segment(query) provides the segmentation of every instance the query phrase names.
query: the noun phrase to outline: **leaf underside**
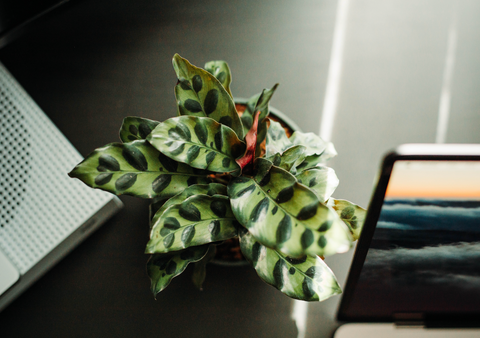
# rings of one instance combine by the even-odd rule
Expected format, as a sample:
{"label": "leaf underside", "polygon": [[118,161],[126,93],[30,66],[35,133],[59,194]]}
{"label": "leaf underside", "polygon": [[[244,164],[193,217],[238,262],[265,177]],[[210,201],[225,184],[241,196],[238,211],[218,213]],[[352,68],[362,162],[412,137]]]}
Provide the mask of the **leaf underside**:
{"label": "leaf underside", "polygon": [[304,256],[300,258],[291,258],[276,250],[267,247],[259,243],[252,234],[242,230],[240,236],[240,240],[242,253],[253,266],[262,280],[275,287],[288,296],[296,299],[308,301],[322,301],[334,295],[341,293],[341,289],[338,284],[334,275],[322,259],[318,257]]}
{"label": "leaf underside", "polygon": [[171,159],[160,153],[145,140],[140,140],[127,143],[112,143],[95,150],[69,173],[70,176],[78,178],[91,187],[108,191],[118,195],[124,194],[145,198],[169,198],[184,190],[188,186],[195,184],[208,184],[211,180],[206,173],[195,169]]}
{"label": "leaf underside", "polygon": [[278,249],[287,255],[295,257],[300,257],[306,254],[324,256],[346,251],[350,248],[352,239],[348,229],[335,212],[320,202],[315,194],[307,187],[298,183],[294,176],[283,169],[273,166],[271,162],[261,158],[257,158],[255,163],[256,171],[253,178],[241,177],[233,179],[228,186],[228,194],[230,198],[233,212],[238,221],[251,232],[260,243],[274,249]]}

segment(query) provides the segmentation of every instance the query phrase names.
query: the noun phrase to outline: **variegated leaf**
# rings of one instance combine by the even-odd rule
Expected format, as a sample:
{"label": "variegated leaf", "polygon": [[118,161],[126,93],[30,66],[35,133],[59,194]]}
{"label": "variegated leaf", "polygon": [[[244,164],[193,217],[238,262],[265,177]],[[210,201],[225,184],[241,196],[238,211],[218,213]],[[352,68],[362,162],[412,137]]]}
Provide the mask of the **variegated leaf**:
{"label": "variegated leaf", "polygon": [[206,255],[210,245],[206,245],[191,247],[183,250],[170,253],[156,254],[151,256],[147,264],[147,273],[151,280],[151,289],[154,295],[156,295],[167,287],[173,278],[181,274],[186,268],[189,263],[200,261]]}
{"label": "variegated leaf", "polygon": [[154,215],[151,219],[151,229],[157,222],[160,217],[167,208],[173,205],[182,203],[184,201],[188,198],[195,195],[209,195],[207,196],[220,195],[227,196],[227,187],[224,185],[216,183],[212,183],[210,184],[199,184],[193,185],[185,189],[180,193],[172,197],[165,202],[157,208],[152,207],[152,211],[154,211]]}
{"label": "variegated leaf", "polygon": [[305,147],[300,145],[296,145],[291,147],[284,151],[281,155],[277,153],[273,156],[267,159],[271,161],[274,165],[281,168],[294,174],[296,173],[295,167],[300,163],[302,163],[305,157]]}
{"label": "variegated leaf", "polygon": [[281,154],[287,149],[293,146],[293,143],[289,139],[285,131],[279,122],[270,121],[270,125],[267,132],[266,141],[266,150],[265,157],[270,157],[278,153]]}
{"label": "variegated leaf", "polygon": [[218,60],[219,61],[212,61],[205,63],[204,69],[213,75],[222,85],[230,96],[233,97],[230,89],[231,79],[232,81],[231,72],[227,62]]}
{"label": "variegated leaf", "polygon": [[313,133],[306,133],[295,131],[289,139],[294,145],[302,145],[306,147],[305,154],[307,156],[314,155],[318,155],[322,154],[325,150],[327,146],[327,142],[324,141],[318,136]]}
{"label": "variegated leaf", "polygon": [[195,195],[178,204],[173,205],[167,208],[154,224],[152,228],[150,241],[147,244],[146,253],[162,253],[180,250],[187,247],[201,245],[207,243],[229,239],[237,235],[237,222],[231,210],[228,197],[217,195],[212,196],[202,195]]}
{"label": "variegated leaf", "polygon": [[274,166],[270,161],[258,157],[255,163],[256,169],[254,178],[242,177],[233,179],[228,186],[228,194],[231,200],[232,209],[238,221],[251,232],[260,243],[269,247],[277,249],[290,256],[299,257],[306,254],[324,256],[346,251],[351,247],[352,238],[349,230],[334,211],[321,203],[313,192],[303,184],[299,184],[293,175],[282,169]]}
{"label": "variegated leaf", "polygon": [[129,143],[112,143],[96,150],[89,155],[69,173],[70,176],[78,178],[91,187],[108,191],[119,195],[123,194],[146,198],[169,198],[179,193],[189,186],[195,184],[206,184],[211,182],[207,172],[194,169],[185,164],[176,162],[159,152],[145,140],[140,140]]}
{"label": "variegated leaf", "polygon": [[125,143],[137,140],[145,139],[150,133],[160,122],[138,117],[126,117],[123,121],[122,126],[120,130],[120,139]]}
{"label": "variegated leaf", "polygon": [[206,276],[206,265],[211,261],[214,259],[216,252],[216,245],[214,244],[210,244],[207,254],[199,261],[194,264],[194,270],[192,276],[192,280],[195,287],[200,290],[203,290],[203,284],[205,280]]}
{"label": "variegated leaf", "polygon": [[321,166],[327,162],[329,160],[337,155],[337,153],[333,145],[333,143],[329,142],[328,142],[326,147],[323,153],[319,155],[313,155],[307,156],[301,164],[297,167],[297,171],[300,172],[304,170],[305,170]]}
{"label": "variegated leaf", "polygon": [[342,293],[334,275],[322,259],[317,256],[304,256],[300,258],[292,258],[287,256],[281,252],[267,247],[258,242],[253,235],[246,231],[241,231],[240,240],[242,253],[252,264],[262,280],[275,287],[288,296],[296,299],[308,301],[322,301],[334,295]]}
{"label": "variegated leaf", "polygon": [[216,172],[228,172],[239,171],[240,168],[235,160],[245,152],[245,144],[239,140],[234,131],[228,127],[208,117],[181,116],[166,120],[158,125],[150,134],[147,139],[154,147],[174,160],[188,164],[194,168],[205,169]]}
{"label": "variegated leaf", "polygon": [[[263,89],[263,91],[253,96],[247,101],[246,108],[241,117],[244,129],[245,135],[251,128],[253,123],[254,113],[260,110],[259,120],[260,126],[269,113],[269,104],[270,100],[278,86],[276,83],[271,89]],[[264,138],[258,140],[260,144]],[[263,137],[265,137],[265,133],[262,133]]]}
{"label": "variegated leaf", "polygon": [[366,210],[359,206],[348,201],[344,200],[330,199],[328,203],[331,203],[334,210],[338,213],[340,217],[345,223],[349,228],[355,240],[359,238],[365,220],[366,214]]}
{"label": "variegated leaf", "polygon": [[236,111],[234,103],[232,98],[219,81],[210,73],[200,68],[193,66],[185,59],[176,54],[173,58],[173,66],[178,78],[178,83],[175,88],[175,93],[178,107],[179,115],[189,115],[203,117],[209,117],[233,129],[241,140],[244,136],[242,123]]}
{"label": "variegated leaf", "polygon": [[326,202],[330,197],[333,193],[339,184],[339,180],[336,175],[334,170],[332,168],[321,166],[303,171],[300,174],[296,175],[298,182],[303,184],[310,188],[317,196],[322,203]]}

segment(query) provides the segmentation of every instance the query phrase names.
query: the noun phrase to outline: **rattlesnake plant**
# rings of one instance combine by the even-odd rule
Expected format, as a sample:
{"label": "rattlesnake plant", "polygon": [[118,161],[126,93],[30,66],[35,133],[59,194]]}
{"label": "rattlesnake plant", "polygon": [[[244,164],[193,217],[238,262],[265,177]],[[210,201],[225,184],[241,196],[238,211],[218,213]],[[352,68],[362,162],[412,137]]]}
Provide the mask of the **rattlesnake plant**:
{"label": "rattlesnake plant", "polygon": [[227,62],[213,61],[206,64],[204,69],[193,66],[184,58],[174,55],[173,65],[178,78],[175,90],[179,116],[161,122],[135,117],[126,117],[120,131],[121,143],[112,143],[95,150],[68,175],[79,179],[91,187],[105,190],[118,195],[124,194],[150,199],[156,213],[152,216],[150,238],[145,251],[151,256],[147,264],[147,270],[152,282],[152,290],[155,295],[166,287],[174,277],[183,272],[189,263],[196,262],[196,284],[202,285],[205,263],[212,258],[216,246],[229,238],[239,237],[241,250],[246,259],[253,265],[261,279],[293,298],[310,301],[322,300],[341,292],[335,277],[321,257],[347,251],[359,235],[365,212],[361,207],[344,200],[336,200],[331,196],[339,182],[333,170],[323,165],[330,158],[336,155],[333,145],[313,134],[296,131],[289,138],[280,123],[269,119],[269,102],[277,86],[267,89],[249,99],[241,116],[237,113],[230,89],[231,75]]}

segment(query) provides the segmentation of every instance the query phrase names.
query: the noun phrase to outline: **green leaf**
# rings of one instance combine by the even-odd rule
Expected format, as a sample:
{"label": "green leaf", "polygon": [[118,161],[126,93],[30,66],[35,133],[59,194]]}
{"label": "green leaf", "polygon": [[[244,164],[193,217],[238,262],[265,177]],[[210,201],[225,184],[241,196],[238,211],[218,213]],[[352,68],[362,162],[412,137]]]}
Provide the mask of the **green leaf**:
{"label": "green leaf", "polygon": [[154,215],[151,219],[151,229],[154,224],[158,222],[158,220],[166,209],[171,206],[176,204],[180,204],[188,198],[195,195],[209,195],[207,196],[220,195],[227,196],[227,187],[224,185],[216,183],[209,184],[198,184],[190,186],[185,189],[180,193],[172,197],[165,202],[157,208],[152,207],[152,211],[154,211]]}
{"label": "green leaf", "polygon": [[239,222],[250,231],[261,244],[281,251],[290,256],[299,257],[306,254],[324,256],[346,251],[350,248],[352,239],[349,230],[334,211],[321,203],[313,191],[302,184],[298,183],[294,176],[285,170],[274,166],[270,161],[257,157],[255,174],[254,178],[242,177],[233,179],[228,186],[228,194],[231,200],[232,211]]}
{"label": "green leaf", "polygon": [[146,253],[162,253],[180,250],[187,247],[201,245],[207,243],[229,239],[237,235],[237,222],[232,212],[228,197],[217,195],[212,196],[202,195],[195,195],[178,204],[173,205],[167,208],[154,224],[152,228],[150,241],[147,244]]}
{"label": "green leaf", "polygon": [[194,284],[195,287],[200,290],[203,290],[203,284],[205,280],[206,276],[206,265],[215,257],[216,251],[216,245],[214,244],[210,244],[209,249],[206,255],[199,261],[194,264],[194,270],[192,276],[192,280]]}
{"label": "green leaf", "polygon": [[174,160],[188,164],[194,168],[205,169],[216,172],[232,172],[241,169],[234,160],[245,152],[245,144],[239,140],[234,131],[225,125],[221,124],[210,118],[205,117],[185,116],[181,116],[169,119],[159,124],[147,139],[154,147]]}
{"label": "green leaf", "polygon": [[120,130],[120,139],[125,143],[137,140],[145,139],[150,133],[160,122],[138,117],[126,117],[123,121],[122,126]]}
{"label": "green leaf", "polygon": [[[262,92],[255,95],[250,98],[247,102],[245,111],[243,113],[241,118],[244,129],[245,135],[251,128],[253,123],[254,113],[260,110],[259,120],[260,126],[269,113],[269,104],[270,100],[278,86],[278,82],[270,89],[263,89]],[[261,133],[264,138],[266,133],[262,134],[259,129],[259,137]],[[259,139],[259,144],[265,139]],[[264,125],[266,129],[266,124],[264,124]]]}
{"label": "green leaf", "polygon": [[222,85],[230,96],[233,97],[230,88],[231,80],[232,82],[231,72],[227,62],[218,60],[219,61],[212,61],[205,63],[204,69],[213,75]]}
{"label": "green leaf", "polygon": [[279,122],[270,121],[270,125],[267,132],[266,141],[266,150],[265,157],[270,157],[278,153],[281,154],[287,149],[293,146],[293,143],[289,139],[285,131]]}
{"label": "green leaf", "polygon": [[300,163],[302,163],[305,157],[305,153],[306,147],[300,145],[296,145],[291,147],[284,151],[281,155],[277,153],[273,156],[267,159],[271,161],[274,165],[281,168],[294,174],[296,173],[295,167]]}
{"label": "green leaf", "polygon": [[185,59],[176,54],[173,58],[173,66],[178,78],[178,82],[175,88],[175,93],[178,106],[179,115],[187,115],[205,117],[209,117],[233,129],[241,140],[244,136],[242,123],[238,115],[232,98],[220,82],[210,73],[200,68],[193,66]]}
{"label": "green leaf", "polygon": [[306,133],[295,131],[289,139],[294,145],[302,145],[306,147],[305,154],[306,156],[315,155],[321,155],[325,150],[327,146],[327,142],[324,141],[318,136],[313,133]]}
{"label": "green leaf", "polygon": [[297,171],[300,172],[304,170],[305,170],[321,166],[327,162],[329,160],[337,155],[337,153],[332,143],[328,142],[325,149],[323,153],[319,155],[313,155],[307,156],[301,164],[297,167]]}
{"label": "green leaf", "polygon": [[167,287],[173,278],[182,273],[186,268],[189,263],[196,262],[202,259],[206,255],[210,245],[204,245],[202,246],[197,246],[188,248],[184,250],[165,254],[155,254],[151,256],[147,264],[147,273],[151,280],[151,289],[154,295],[156,295]]}
{"label": "green leaf", "polygon": [[333,169],[328,167],[318,167],[302,171],[300,174],[296,175],[298,182],[303,184],[310,188],[317,196],[319,200],[323,203],[327,201],[333,193],[338,185],[339,181]]}
{"label": "green leaf", "polygon": [[141,140],[128,143],[112,143],[97,149],[89,155],[69,173],[70,176],[78,178],[91,187],[108,191],[119,195],[123,194],[146,198],[169,198],[177,194],[187,187],[194,184],[206,184],[211,182],[208,173],[193,169],[187,165],[177,162],[160,153],[145,140]]}
{"label": "green leaf", "polygon": [[348,201],[344,200],[330,199],[329,201],[332,205],[333,209],[337,212],[340,217],[349,228],[355,241],[359,238],[365,219],[366,215],[366,210],[359,206]]}
{"label": "green leaf", "polygon": [[316,256],[304,256],[300,258],[291,258],[280,252],[269,248],[256,241],[255,237],[246,231],[242,231],[240,237],[241,249],[244,256],[251,262],[261,279],[267,283],[275,287],[288,296],[296,299],[308,301],[322,301],[334,295],[342,293],[334,275],[322,259]]}

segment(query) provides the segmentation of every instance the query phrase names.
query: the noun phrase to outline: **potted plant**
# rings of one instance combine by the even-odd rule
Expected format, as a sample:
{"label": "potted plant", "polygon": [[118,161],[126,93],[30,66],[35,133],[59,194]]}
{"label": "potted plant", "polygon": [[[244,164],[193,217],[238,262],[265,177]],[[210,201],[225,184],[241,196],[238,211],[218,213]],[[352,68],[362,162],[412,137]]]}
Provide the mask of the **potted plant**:
{"label": "potted plant", "polygon": [[332,198],[332,194],[338,184],[338,180],[333,170],[322,165],[330,158],[336,155],[333,145],[313,134],[296,131],[289,137],[281,123],[269,117],[269,102],[277,86],[264,90],[236,108],[230,89],[231,75],[227,63],[220,61],[208,62],[203,69],[194,66],[177,54],[173,58],[173,65],[178,78],[175,90],[179,116],[160,122],[137,117],[126,117],[120,130],[121,143],[112,143],[95,150],[68,174],[95,188],[99,188],[119,195],[124,194],[152,200],[150,238],[145,251],[151,255],[147,267],[154,295],[166,287],[174,277],[183,272],[189,263],[195,263],[194,281],[200,288],[205,276],[205,264],[214,257],[216,246],[232,238],[239,238],[241,251],[263,280],[292,298],[310,301],[322,300],[341,292],[334,275],[323,260],[323,256],[347,251],[358,237],[364,217],[364,210],[353,203]]}

